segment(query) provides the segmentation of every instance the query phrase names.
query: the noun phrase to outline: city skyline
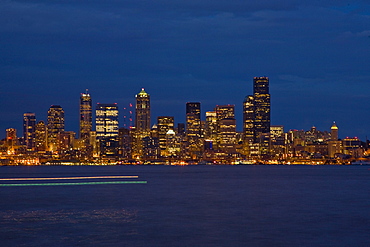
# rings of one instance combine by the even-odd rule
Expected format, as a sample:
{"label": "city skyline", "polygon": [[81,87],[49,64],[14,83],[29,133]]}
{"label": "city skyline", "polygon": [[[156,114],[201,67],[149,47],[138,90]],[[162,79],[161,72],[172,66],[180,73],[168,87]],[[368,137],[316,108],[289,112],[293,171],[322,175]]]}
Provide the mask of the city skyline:
{"label": "city skyline", "polygon": [[[150,96],[145,90],[145,88],[141,88],[138,93],[133,95],[131,103],[122,106],[118,103],[102,103],[94,101],[94,96],[89,93],[87,88],[85,93],[80,93],[79,101],[75,101],[80,106],[77,105],[75,111],[78,114],[77,119],[74,119],[74,124],[65,120],[65,115],[67,115],[63,109],[62,104],[55,105],[51,105],[49,109],[40,117],[36,112],[24,111],[21,117],[23,116],[23,124],[21,121],[17,124],[24,127],[17,128],[14,126],[10,126],[3,130],[4,139],[6,135],[6,129],[13,128],[17,130],[17,136],[20,137],[25,136],[25,117],[31,114],[36,122],[42,121],[47,123],[50,118],[50,109],[61,108],[63,115],[63,128],[67,131],[72,131],[76,133],[76,138],[80,138],[82,118],[83,114],[87,114],[91,121],[92,125],[89,129],[95,131],[96,129],[96,121],[97,111],[100,105],[106,106],[106,105],[115,107],[117,112],[116,116],[118,124],[116,128],[126,127],[127,128],[136,126],[137,122],[137,115],[140,110],[136,111],[135,106],[139,105],[138,96],[143,95],[149,99],[149,109],[150,128],[157,124],[157,117],[167,116],[172,117],[174,122],[174,127],[178,124],[187,124],[188,106],[190,104],[196,104],[199,109],[197,113],[202,121],[206,122],[207,118],[207,113],[216,112],[217,106],[224,106],[221,104],[217,104],[210,109],[204,109],[201,102],[183,102],[183,112],[178,112],[176,115],[164,114],[157,116],[150,114]],[[244,124],[245,119],[243,105],[248,102],[255,93],[254,82],[260,78],[267,78],[267,89],[269,86],[269,78],[264,76],[260,77],[255,77],[251,79],[252,95],[246,95],[243,101],[236,104],[225,104],[233,107],[233,113],[236,119],[236,131],[246,134]],[[320,129],[315,124],[306,129],[300,128],[289,128],[279,123],[275,123],[269,120],[268,121],[270,126],[284,126],[284,131],[295,130],[304,130],[306,131],[314,127],[323,131],[329,131],[333,123],[338,124],[338,122],[334,120],[328,124],[330,125]],[[354,137],[359,138],[363,141],[366,141],[367,135],[363,139],[358,135],[346,135],[342,133],[342,128],[338,138]],[[82,111],[82,106],[88,104],[87,113]],[[236,112],[235,108],[242,108],[241,112]],[[265,133],[269,132],[266,131],[269,127],[265,126]],[[69,128],[64,126],[74,126],[74,128]],[[262,98],[262,102],[264,103],[265,98]],[[239,115],[240,119],[235,116]],[[270,101],[270,93],[268,97]],[[136,97],[136,104],[134,103]],[[77,111],[79,106],[79,112]]]}
{"label": "city skyline", "polygon": [[[236,131],[235,104],[215,105],[213,111],[207,111],[202,115],[200,102],[186,102],[186,123],[176,122],[174,116],[157,116],[157,122],[151,125],[151,105],[150,94],[143,88],[135,97],[135,119],[131,118],[133,106],[125,113],[120,115],[120,109],[117,103],[96,103],[94,117],[92,108],[93,98],[87,91],[80,94],[79,109],[79,133],[65,129],[65,111],[61,105],[51,105],[47,113],[47,124],[42,120],[37,121],[36,113],[23,113],[23,138],[18,138],[16,128],[6,128],[6,138],[1,140],[1,163],[6,164],[75,164],[79,162],[86,164],[90,162],[125,164],[161,164],[174,162],[179,165],[192,164],[275,164],[279,163],[294,164],[352,164],[369,158],[368,139],[364,143],[357,137],[347,137],[339,140],[339,129],[336,123],[332,123],[329,131],[312,127],[308,130],[284,130],[284,125],[271,125],[270,81],[268,77],[253,77],[253,95],[247,95],[243,102],[243,131]],[[130,124],[128,128],[120,119],[126,120],[129,113]],[[205,115],[205,120],[200,116]]]}
{"label": "city skyline", "polygon": [[309,129],[313,126],[326,131],[335,120],[340,128],[340,136],[359,136],[363,141],[370,132],[369,97],[370,32],[369,26],[370,4],[365,0],[353,1],[285,1],[281,3],[269,0],[255,2],[218,0],[207,3],[203,1],[130,1],[94,1],[94,5],[81,1],[61,1],[57,3],[41,0],[5,0],[0,6],[0,51],[1,55],[0,66],[0,111],[2,115],[0,129],[15,128],[20,131],[22,115],[26,112],[34,112],[38,118],[46,121],[45,113],[50,105],[59,104],[65,110],[66,129],[78,132],[78,104],[74,96],[88,88],[94,98],[94,103],[117,103],[121,108],[135,102],[134,96],[139,88],[144,87],[151,95],[151,113],[153,117],[167,115],[175,117],[175,121],[185,123],[185,102],[201,102],[201,112],[211,111],[215,105],[234,104],[238,131],[242,125],[242,102],[246,95],[252,95],[251,78],[255,76],[266,76],[270,77],[271,111],[271,124],[283,125],[288,129]]}

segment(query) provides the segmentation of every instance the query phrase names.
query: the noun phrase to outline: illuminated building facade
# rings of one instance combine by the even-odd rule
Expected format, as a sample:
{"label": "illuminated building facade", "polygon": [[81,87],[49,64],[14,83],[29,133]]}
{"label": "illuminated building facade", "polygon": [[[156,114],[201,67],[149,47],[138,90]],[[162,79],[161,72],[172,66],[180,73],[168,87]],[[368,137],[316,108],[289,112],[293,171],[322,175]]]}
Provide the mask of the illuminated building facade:
{"label": "illuminated building facade", "polygon": [[360,139],[356,137],[350,138],[351,137],[347,137],[343,139],[343,150],[344,154],[349,155],[355,158],[361,157],[362,154],[361,143]]}
{"label": "illuminated building facade", "polygon": [[253,94],[246,97],[243,103],[243,128],[244,142],[258,144],[259,155],[266,155],[270,152],[269,148],[270,142],[269,138],[270,128],[270,108],[269,79],[268,77],[254,77],[253,84]]}
{"label": "illuminated building facade", "polygon": [[186,134],[188,146],[188,150],[189,150],[191,156],[197,155],[196,153],[201,151],[202,147],[201,136],[201,106],[199,102],[187,102],[186,105]]}
{"label": "illuminated building facade", "polygon": [[343,147],[342,143],[338,138],[338,133],[339,129],[336,124],[335,121],[331,127],[331,138],[329,142],[328,143],[328,151],[330,159],[335,157],[343,152]]}
{"label": "illuminated building facade", "polygon": [[73,147],[74,142],[76,133],[72,131],[66,131],[58,133],[57,138],[58,147],[56,148],[60,151],[71,150]]}
{"label": "illuminated building facade", "polygon": [[161,116],[157,118],[157,126],[159,145],[160,151],[160,155],[162,156],[166,156],[166,151],[167,145],[166,135],[169,130],[174,130],[174,117],[170,116]]}
{"label": "illuminated building facade", "polygon": [[270,105],[269,82],[269,77],[254,77],[254,125],[253,127],[256,141],[260,134],[265,133],[270,133]]}
{"label": "illuminated building facade", "polygon": [[24,142],[26,146],[27,151],[31,151],[35,150],[35,138],[36,122],[36,118],[35,113],[24,113],[23,118],[23,130]]}
{"label": "illuminated building facade", "polygon": [[219,149],[225,152],[231,153],[235,152],[236,136],[236,122],[235,118],[224,118],[219,121]]}
{"label": "illuminated building facade", "polygon": [[205,133],[205,139],[208,140],[216,141],[217,137],[217,115],[215,111],[209,111],[207,112],[206,113]]}
{"label": "illuminated building facade", "polygon": [[89,137],[90,133],[92,130],[92,100],[90,95],[86,89],[86,93],[81,93],[80,100],[80,117],[79,128],[79,138],[83,140],[87,143],[89,142]]}
{"label": "illuminated building facade", "polygon": [[180,139],[182,139],[178,136],[176,134],[174,130],[170,129],[166,134],[166,157],[175,158],[176,158],[179,156],[181,148],[181,144]]}
{"label": "illuminated building facade", "polygon": [[143,138],[143,158],[146,160],[154,160],[159,158],[160,154],[159,141],[157,137],[149,136]]}
{"label": "illuminated building facade", "polygon": [[118,136],[119,128],[119,124],[118,113],[119,113],[117,104],[116,103],[112,104],[102,104],[98,103],[96,107],[96,127],[97,139],[101,139],[105,137]]}
{"label": "illuminated building facade", "polygon": [[338,141],[338,130],[339,130],[335,122],[334,122],[332,126],[331,127],[331,141]]}
{"label": "illuminated building facade", "polygon": [[47,149],[47,128],[45,122],[41,120],[41,121],[38,122],[35,127],[35,145],[36,151],[41,152],[46,151]]}
{"label": "illuminated building facade", "polygon": [[17,143],[17,133],[16,129],[12,128],[8,128],[10,129],[6,129],[6,139],[7,153],[10,154],[14,154],[15,152],[16,147]]}
{"label": "illuminated building facade", "polygon": [[[221,120],[228,119],[230,120],[235,119],[235,113],[234,109],[235,107],[236,106],[228,104],[230,105],[217,105],[214,110],[216,113],[216,117],[217,125],[216,123],[217,131],[217,139],[216,144],[219,148],[225,141],[224,139],[224,135],[223,131],[226,130],[222,127],[225,126],[225,122],[221,122],[223,121]],[[230,121],[225,121],[228,123],[230,123]]]}
{"label": "illuminated building facade", "polygon": [[51,151],[55,151],[57,147],[57,137],[58,133],[63,132],[65,129],[65,125],[64,112],[63,108],[59,105],[53,105],[49,108],[48,113],[47,129],[48,137],[48,142],[49,150]]}
{"label": "illuminated building facade", "polygon": [[243,103],[243,125],[244,141],[248,143],[253,143],[255,139],[254,122],[254,97],[250,95],[246,97]]}
{"label": "illuminated building facade", "polygon": [[136,112],[135,125],[136,129],[139,133],[143,133],[145,136],[149,134],[151,125],[151,121],[150,100],[150,96],[149,94],[145,92],[144,88],[142,88],[141,92],[136,95]]}
{"label": "illuminated building facade", "polygon": [[118,141],[119,130],[118,107],[116,103],[112,104],[102,104],[98,103],[96,107],[96,137],[99,142],[99,156],[104,159],[114,159],[118,156],[119,152],[119,139]]}

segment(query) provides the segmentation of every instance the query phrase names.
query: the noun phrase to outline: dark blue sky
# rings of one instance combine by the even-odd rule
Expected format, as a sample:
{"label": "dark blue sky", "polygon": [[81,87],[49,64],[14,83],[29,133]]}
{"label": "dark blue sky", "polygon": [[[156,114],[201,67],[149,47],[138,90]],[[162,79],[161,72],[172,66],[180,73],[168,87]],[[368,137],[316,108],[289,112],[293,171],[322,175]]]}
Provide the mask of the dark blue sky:
{"label": "dark blue sky", "polygon": [[21,136],[22,116],[24,112],[35,112],[38,120],[45,120],[48,108],[53,104],[60,104],[66,112],[66,130],[78,131],[78,113],[79,95],[88,88],[95,103],[118,103],[121,109],[134,100],[134,96],[143,86],[151,96],[153,123],[159,115],[175,116],[175,122],[184,122],[186,101],[201,101],[203,113],[213,109],[216,104],[235,104],[239,128],[241,130],[242,102],[246,95],[252,94],[253,76],[268,76],[270,80],[270,90],[272,102],[272,125],[284,125],[286,129],[308,129],[314,125],[320,130],[329,130],[333,121],[337,122],[341,137],[349,136],[370,137],[370,1],[314,0],[286,1],[264,0],[257,1],[235,0],[215,0],[211,1],[189,0],[134,0],[56,1],[48,0],[42,1],[26,0],[22,1],[0,0],[0,125],[1,137],[5,137],[5,129],[11,127],[17,128]]}

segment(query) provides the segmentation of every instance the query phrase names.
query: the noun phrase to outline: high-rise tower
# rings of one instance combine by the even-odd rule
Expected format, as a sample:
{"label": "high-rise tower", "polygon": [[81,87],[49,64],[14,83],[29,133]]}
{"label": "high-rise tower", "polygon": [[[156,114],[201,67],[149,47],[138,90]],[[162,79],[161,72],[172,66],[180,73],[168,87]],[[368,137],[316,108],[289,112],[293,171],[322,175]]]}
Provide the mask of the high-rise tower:
{"label": "high-rise tower", "polygon": [[24,141],[26,145],[27,150],[32,151],[35,149],[35,136],[36,122],[36,118],[35,113],[24,113],[23,120],[23,131]]}
{"label": "high-rise tower", "polygon": [[159,116],[157,119],[158,135],[160,151],[161,156],[165,156],[166,154],[166,135],[169,130],[173,130],[174,128],[174,117],[172,116]]}
{"label": "high-rise tower", "polygon": [[332,126],[331,127],[331,139],[328,143],[328,149],[329,157],[333,158],[338,154],[339,154],[343,152],[343,147],[341,139],[340,141],[338,135],[338,130],[339,130],[335,122],[334,122]]}
{"label": "high-rise tower", "polygon": [[255,113],[254,106],[254,97],[250,95],[246,97],[243,103],[243,125],[244,141],[250,143],[254,142],[255,138],[254,131],[254,111]]}
{"label": "high-rise tower", "polygon": [[334,122],[332,126],[331,127],[331,141],[338,141],[338,128],[335,122]]}
{"label": "high-rise tower", "polygon": [[215,108],[216,115],[217,121],[217,144],[219,149],[226,151],[231,151],[235,148],[236,136],[236,128],[235,111],[235,107],[236,106],[228,104],[230,105],[217,105]]}
{"label": "high-rise tower", "polygon": [[44,121],[40,120],[36,125],[35,136],[35,147],[37,151],[46,151],[47,145],[47,128]]}
{"label": "high-rise tower", "polygon": [[259,138],[260,134],[265,133],[270,133],[270,105],[269,82],[269,77],[254,77],[254,124],[255,138]]}
{"label": "high-rise tower", "polygon": [[149,94],[145,92],[144,88],[142,88],[141,92],[136,95],[136,112],[135,125],[136,129],[139,133],[143,133],[144,135],[148,135],[150,131],[151,124],[150,115],[151,114],[150,109],[150,96]]}
{"label": "high-rise tower", "polygon": [[188,140],[189,144],[192,144],[196,142],[200,138],[201,134],[201,121],[200,117],[201,113],[200,104],[199,102],[187,102],[186,105],[186,133]]}
{"label": "high-rise tower", "polygon": [[253,86],[253,94],[246,97],[243,104],[243,126],[244,138],[249,140],[251,139],[255,142],[259,142],[259,140],[263,134],[268,134],[270,131],[270,106],[269,81],[269,77],[254,77]]}
{"label": "high-rise tower", "polygon": [[56,150],[57,144],[57,135],[62,132],[64,131],[65,125],[64,112],[63,108],[59,105],[53,105],[49,108],[48,113],[47,125],[48,139],[49,149],[52,150]]}
{"label": "high-rise tower", "polygon": [[112,104],[102,104],[98,103],[96,107],[96,138],[99,144],[99,152],[100,157],[110,158],[114,158],[118,155],[120,150],[118,138],[119,134],[118,107],[116,103]]}
{"label": "high-rise tower", "polygon": [[85,93],[81,93],[80,100],[80,121],[79,138],[84,140],[84,141],[88,142],[90,134],[92,130],[92,100],[90,95],[87,89]]}
{"label": "high-rise tower", "polygon": [[245,148],[249,146],[254,148],[258,150],[257,154],[263,156],[269,154],[270,144],[270,106],[269,81],[269,77],[254,77],[253,84],[253,94],[246,97],[243,103],[243,135]]}
{"label": "high-rise tower", "polygon": [[110,137],[114,136],[114,137],[118,136],[119,129],[118,112],[118,107],[116,103],[112,104],[102,104],[98,103],[96,107],[96,125],[97,139],[101,139],[105,137]]}

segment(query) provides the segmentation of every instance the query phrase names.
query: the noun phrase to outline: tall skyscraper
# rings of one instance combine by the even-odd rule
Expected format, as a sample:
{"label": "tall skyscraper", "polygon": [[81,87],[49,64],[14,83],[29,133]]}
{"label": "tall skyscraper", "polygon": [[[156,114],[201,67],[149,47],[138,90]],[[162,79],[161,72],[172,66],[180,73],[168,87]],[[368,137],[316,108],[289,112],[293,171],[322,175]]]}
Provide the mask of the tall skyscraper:
{"label": "tall skyscraper", "polygon": [[136,129],[139,133],[143,133],[143,135],[149,135],[151,125],[151,121],[150,114],[151,114],[150,109],[150,96],[149,94],[145,92],[144,88],[142,88],[141,92],[136,95],[136,112],[135,125]]}
{"label": "tall skyscraper", "polygon": [[37,151],[46,151],[47,147],[47,128],[44,121],[40,121],[36,124],[35,137],[35,146]]}
{"label": "tall skyscraper", "polygon": [[201,151],[201,120],[200,115],[201,117],[201,112],[200,103],[198,102],[187,102],[186,105],[186,135],[189,148],[189,152]]}
{"label": "tall skyscraper", "polygon": [[87,89],[85,93],[81,93],[80,100],[80,121],[79,138],[87,142],[89,141],[89,137],[90,133],[92,130],[92,100],[90,95]]}
{"label": "tall skyscraper", "polygon": [[173,130],[174,128],[174,117],[170,116],[161,116],[157,118],[157,123],[158,133],[159,145],[161,157],[166,155],[166,143],[167,145],[166,135],[169,130]]}
{"label": "tall skyscraper", "polygon": [[246,97],[243,103],[243,127],[244,141],[249,143],[253,143],[255,139],[254,122],[254,97],[250,95]]}
{"label": "tall skyscraper", "polygon": [[269,82],[269,77],[254,77],[254,123],[255,137],[258,138],[260,134],[265,133],[270,133],[270,105]]}
{"label": "tall skyscraper", "polygon": [[236,138],[236,129],[235,110],[234,112],[235,106],[233,105],[217,105],[215,109],[217,121],[217,145],[220,149],[228,152],[233,150],[235,148]]}
{"label": "tall skyscraper", "polygon": [[246,97],[243,103],[243,129],[244,139],[250,141],[251,138],[254,143],[259,142],[259,138],[261,138],[262,134],[266,134],[270,132],[270,106],[269,81],[269,77],[254,77],[253,86],[253,94]]}
{"label": "tall skyscraper", "polygon": [[24,113],[23,120],[23,131],[24,141],[26,145],[27,150],[29,151],[33,151],[35,148],[35,138],[36,122],[36,118],[35,113]]}
{"label": "tall skyscraper", "polygon": [[329,142],[328,143],[328,149],[329,157],[334,158],[335,156],[336,155],[342,153],[343,149],[342,141],[339,140],[338,133],[339,129],[336,124],[335,121],[331,127],[331,138]]}
{"label": "tall skyscraper", "polygon": [[102,104],[98,103],[96,107],[96,137],[99,142],[99,156],[103,158],[111,158],[115,159],[119,154],[120,149],[119,146],[119,142],[118,138],[119,132],[118,107],[116,103],[112,104]]}
{"label": "tall skyscraper", "polygon": [[219,149],[223,150],[227,152],[231,153],[235,151],[236,137],[236,122],[235,118],[225,118],[219,121]]}
{"label": "tall skyscraper", "polygon": [[338,128],[335,122],[334,122],[331,128],[331,141],[338,141]]}
{"label": "tall skyscraper", "polygon": [[57,146],[57,137],[58,133],[60,133],[64,131],[65,125],[64,112],[63,108],[59,105],[53,105],[49,108],[48,113],[47,127],[48,137],[48,142],[49,150],[54,151],[56,150]]}
{"label": "tall skyscraper", "polygon": [[118,136],[119,128],[118,111],[118,107],[116,103],[112,104],[102,104],[98,103],[96,107],[96,133],[97,139],[101,139],[105,137]]}
{"label": "tall skyscraper", "polygon": [[216,141],[217,137],[217,115],[215,111],[207,111],[206,114],[205,139],[213,141]]}

